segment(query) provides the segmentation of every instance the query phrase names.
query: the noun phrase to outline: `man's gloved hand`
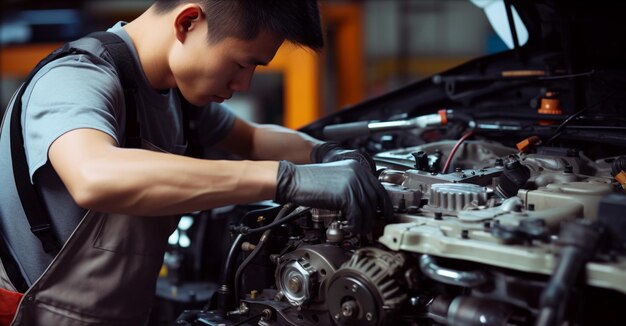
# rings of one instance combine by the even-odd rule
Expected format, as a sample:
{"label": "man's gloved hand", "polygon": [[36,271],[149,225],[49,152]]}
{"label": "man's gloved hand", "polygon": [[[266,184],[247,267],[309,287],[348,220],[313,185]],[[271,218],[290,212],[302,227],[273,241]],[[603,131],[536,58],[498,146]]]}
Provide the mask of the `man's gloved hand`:
{"label": "man's gloved hand", "polygon": [[326,142],[315,145],[312,150],[310,158],[312,163],[325,163],[338,161],[352,159],[357,161],[362,165],[369,168],[372,172],[376,172],[376,166],[374,161],[367,153],[356,150],[343,148],[336,143]]}
{"label": "man's gloved hand", "polygon": [[376,214],[376,208],[380,207],[385,216],[391,216],[393,210],[387,192],[370,170],[353,160],[346,160],[322,164],[296,165],[287,161],[280,161],[277,178],[276,201],[280,203],[293,203],[304,206],[342,211],[352,231],[356,233],[366,233],[371,227],[372,221]]}

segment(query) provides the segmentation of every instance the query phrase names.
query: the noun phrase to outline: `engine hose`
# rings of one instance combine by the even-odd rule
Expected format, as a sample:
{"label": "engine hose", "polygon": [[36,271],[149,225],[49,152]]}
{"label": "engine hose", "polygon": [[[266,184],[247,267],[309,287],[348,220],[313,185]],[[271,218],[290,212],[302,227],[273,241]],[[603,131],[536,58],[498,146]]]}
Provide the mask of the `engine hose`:
{"label": "engine hose", "polygon": [[419,266],[421,271],[427,276],[432,279],[443,283],[457,286],[473,288],[481,286],[489,282],[490,278],[485,272],[479,271],[460,271],[444,268],[438,265],[432,256],[424,254],[420,257]]}
{"label": "engine hose", "polygon": [[528,325],[531,318],[529,312],[505,302],[483,298],[464,296],[458,296],[453,298],[449,298],[444,296],[439,296],[432,301],[428,308],[429,317],[434,320],[437,324],[470,326],[497,325]]}
{"label": "engine hose", "polygon": [[449,109],[445,109],[445,114],[447,122],[448,121],[459,121],[464,123],[468,125],[472,122],[474,121],[474,117],[471,115],[466,113],[459,110]]}
{"label": "engine hose", "polygon": [[237,227],[232,230],[234,231],[246,235],[262,232],[276,227],[280,225],[290,221],[301,217],[307,213],[311,208],[300,207],[302,208],[298,209],[284,218],[282,219],[277,218],[271,223],[265,226],[257,228],[252,229],[246,226]]}
{"label": "engine hose", "polygon": [[[224,284],[228,286],[232,286],[232,279],[230,276],[232,272],[233,265],[241,250],[241,243],[243,242],[245,235],[241,233],[237,235],[230,248],[220,276],[221,276],[221,284]],[[275,207],[271,207],[269,208],[259,209],[246,213],[241,219],[240,223],[244,222],[247,219],[252,216],[260,216],[266,213],[270,213],[277,209]],[[294,205],[292,204],[287,204],[280,208],[280,210],[277,214],[275,220],[281,218],[288,212],[293,209]]]}
{"label": "engine hose", "polygon": [[[233,307],[231,307],[233,303],[232,298],[233,298],[231,290],[234,285],[234,280],[232,276],[232,271],[234,267],[234,264],[241,251],[241,245],[247,235],[240,233],[236,237],[231,246],[224,264],[223,269],[220,275],[221,285],[217,292],[218,296],[216,301],[217,307],[221,312]],[[277,208],[274,207],[261,209],[248,212],[242,217],[241,222],[245,221],[249,217],[257,215],[259,216],[265,213],[272,212]],[[275,220],[279,220],[286,214],[292,210],[294,206],[293,204],[287,204],[280,208],[280,210],[277,214]],[[206,310],[208,310],[210,306],[206,306]]]}
{"label": "engine hose", "polygon": [[241,275],[247,266],[256,256],[261,250],[264,245],[266,240],[270,235],[272,230],[270,229],[264,232],[259,241],[255,249],[248,256],[242,263],[238,268],[235,275],[234,284],[234,288],[235,302],[239,302],[240,289]]}
{"label": "engine hose", "polygon": [[587,262],[593,257],[598,243],[602,237],[602,229],[596,224],[591,224],[577,221],[568,223],[563,225],[559,234],[558,244],[562,247],[559,253],[560,258],[548,283],[541,294],[539,315],[536,321],[536,326],[550,326],[563,324],[563,316],[571,289]]}
{"label": "engine hose", "polygon": [[256,247],[237,269],[234,281],[234,288],[235,302],[239,302],[241,275],[247,266],[257,255],[261,250],[271,234],[273,228],[294,219],[302,216],[311,209],[309,208],[301,207],[286,216],[282,217],[285,212],[291,211],[291,203],[284,206],[286,209],[282,210],[276,218],[274,222],[266,226],[255,229],[251,229],[248,234],[264,231]]}
{"label": "engine hose", "polygon": [[229,251],[225,262],[223,268],[221,275],[221,284],[231,285],[231,279],[230,275],[232,274],[232,270],[235,259],[239,254],[241,250],[241,244],[244,239],[244,234],[238,234],[231,246]]}

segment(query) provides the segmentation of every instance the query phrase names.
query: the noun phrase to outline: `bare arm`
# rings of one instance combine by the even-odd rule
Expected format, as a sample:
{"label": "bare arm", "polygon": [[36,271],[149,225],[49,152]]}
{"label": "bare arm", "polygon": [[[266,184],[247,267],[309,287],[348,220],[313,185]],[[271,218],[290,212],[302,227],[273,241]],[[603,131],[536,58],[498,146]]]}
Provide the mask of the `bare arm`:
{"label": "bare arm", "polygon": [[63,135],[53,142],[48,153],[51,164],[79,206],[104,212],[153,216],[182,213],[222,206],[229,204],[243,203],[274,198],[276,184],[277,162],[225,161],[215,161],[195,159],[181,156],[138,149],[118,148],[110,136],[100,131],[89,129],[77,129]]}
{"label": "bare arm", "polygon": [[252,123],[236,118],[234,126],[226,138],[218,144],[218,147],[232,152],[248,159],[259,160],[287,160],[296,163],[311,163],[310,158],[310,154],[314,145],[320,143],[320,141],[300,132],[276,125],[260,125]]}

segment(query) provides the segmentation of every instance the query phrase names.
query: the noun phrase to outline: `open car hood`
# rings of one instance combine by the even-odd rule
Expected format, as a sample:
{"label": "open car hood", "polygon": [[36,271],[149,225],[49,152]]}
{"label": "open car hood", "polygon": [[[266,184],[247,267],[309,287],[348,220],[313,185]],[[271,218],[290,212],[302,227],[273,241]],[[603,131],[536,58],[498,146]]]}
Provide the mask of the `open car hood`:
{"label": "open car hood", "polygon": [[[469,115],[475,123],[474,128],[477,133],[489,138],[497,137],[501,141],[504,134],[516,134],[509,140],[511,144],[531,135],[549,139],[557,131],[558,125],[571,115],[583,110],[579,115],[560,130],[559,143],[565,145],[569,142],[590,142],[584,147],[593,147],[597,142],[622,146],[626,145],[624,124],[626,96],[626,33],[617,32],[626,30],[626,21],[622,16],[626,3],[611,1],[560,1],[548,0],[530,1],[510,0],[530,34],[527,43],[511,50],[478,58],[439,74],[377,97],[372,98],[320,119],[302,128],[306,132],[320,138],[332,140],[335,136],[323,133],[326,126],[361,121],[392,121],[411,118],[447,109]],[[557,93],[562,112],[552,115],[541,115],[537,113],[547,92]],[[365,138],[375,142],[381,140],[374,134],[364,132],[350,135],[348,143],[354,146],[367,146]],[[548,119],[556,123],[547,125],[539,122]],[[343,136],[334,140],[346,141]]]}

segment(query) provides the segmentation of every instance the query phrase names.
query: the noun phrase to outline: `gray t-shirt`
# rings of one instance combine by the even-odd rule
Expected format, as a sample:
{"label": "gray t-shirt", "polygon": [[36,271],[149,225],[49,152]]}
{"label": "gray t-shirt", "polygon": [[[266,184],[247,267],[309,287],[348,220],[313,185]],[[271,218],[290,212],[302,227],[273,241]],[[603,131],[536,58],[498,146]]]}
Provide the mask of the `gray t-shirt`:
{"label": "gray t-shirt", "polygon": [[[65,242],[87,211],[76,205],[49,162],[47,154],[50,146],[58,137],[72,130],[86,128],[95,129],[106,133],[115,139],[119,145],[124,143],[125,105],[122,87],[114,67],[106,61],[98,57],[80,54],[67,56],[48,64],[39,71],[28,85],[22,98],[22,124],[30,175],[40,190],[46,207],[50,213],[55,234],[61,241]],[[52,259],[43,251],[40,241],[32,234],[15,189],[10,157],[10,108],[3,122],[0,143],[0,230],[5,242],[17,261],[29,286],[41,275]],[[135,60],[137,74],[134,78],[139,89],[136,104],[142,138],[165,151],[177,154],[184,154],[186,147],[182,126],[181,102],[177,91],[173,89],[162,93],[151,89],[141,68],[137,54],[129,35],[123,30],[121,21],[109,30],[122,37],[129,47]],[[209,147],[224,137],[233,125],[234,115],[222,105],[215,104],[202,109],[196,122],[198,132],[196,141],[205,147]],[[12,107],[12,100],[8,108]]]}

